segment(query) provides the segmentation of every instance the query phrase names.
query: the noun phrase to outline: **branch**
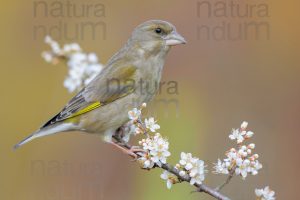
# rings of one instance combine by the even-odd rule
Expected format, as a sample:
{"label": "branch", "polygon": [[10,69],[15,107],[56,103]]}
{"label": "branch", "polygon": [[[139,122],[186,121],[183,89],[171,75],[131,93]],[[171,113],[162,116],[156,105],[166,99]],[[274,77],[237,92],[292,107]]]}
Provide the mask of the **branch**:
{"label": "branch", "polygon": [[[194,186],[198,189],[195,191],[199,192],[203,192],[206,193],[215,198],[219,200],[230,200],[230,198],[222,194],[217,190],[210,187],[204,184],[199,184],[195,183]],[[155,167],[164,169],[165,170],[175,175],[180,181],[189,183],[191,178],[188,175],[182,176],[179,175],[179,170],[177,169],[173,166],[167,163],[166,164],[162,164],[162,165],[160,168],[157,164]],[[113,137],[116,141],[118,143],[128,150],[133,148],[132,147],[130,144],[124,142],[121,138],[117,136],[119,134],[115,134]],[[138,153],[135,153],[138,158],[141,157]]]}
{"label": "branch", "polygon": [[226,185],[230,182],[234,175],[234,174],[236,167],[237,166],[233,167],[230,171],[228,176],[224,183],[219,186],[216,188],[214,189],[218,191],[219,191]]}

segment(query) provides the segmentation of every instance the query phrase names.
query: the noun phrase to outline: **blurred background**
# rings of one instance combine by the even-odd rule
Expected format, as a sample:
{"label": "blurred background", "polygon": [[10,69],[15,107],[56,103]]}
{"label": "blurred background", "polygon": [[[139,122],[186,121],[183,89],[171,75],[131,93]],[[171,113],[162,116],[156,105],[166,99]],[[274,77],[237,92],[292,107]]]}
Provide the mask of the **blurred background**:
{"label": "blurred background", "polygon": [[[234,145],[228,138],[231,128],[238,128],[243,120],[249,121],[249,127],[255,134],[252,140],[257,146],[256,150],[264,167],[257,176],[250,176],[244,181],[236,176],[223,192],[234,199],[255,199],[254,189],[268,185],[276,191],[277,199],[300,199],[299,193],[296,188],[300,177],[298,171],[300,164],[299,148],[300,88],[300,51],[299,1],[272,1],[264,0],[244,1],[198,0],[139,1],[135,0],[119,1],[104,0],[20,1],[13,0],[1,2],[0,12],[1,20],[0,46],[1,60],[1,99],[0,182],[0,199],[21,200],[106,200],[128,199],[132,200],[169,199],[213,199],[205,194],[197,193],[189,194],[194,189],[186,183],[175,185],[170,192],[159,176],[161,171],[157,169],[150,171],[140,170],[138,165],[113,147],[102,142],[100,137],[76,133],[59,134],[35,140],[16,151],[12,150],[13,145],[34,131],[52,116],[57,113],[72,96],[63,86],[64,79],[67,74],[67,67],[62,64],[54,66],[47,63],[41,58],[41,52],[50,48],[44,43],[44,35],[50,35],[61,44],[77,41],[86,52],[95,52],[104,64],[127,40],[135,26],[149,19],[162,19],[172,22],[189,43],[171,49],[166,62],[162,81],[167,82],[174,81],[178,82],[178,93],[170,94],[166,85],[156,99],[173,100],[176,104],[153,106],[151,111],[159,120],[161,127],[161,133],[169,138],[171,154],[170,163],[177,163],[181,151],[190,152],[206,161],[209,170],[218,158],[223,158],[226,150]],[[225,176],[208,173],[205,181],[208,185],[215,186],[225,179]],[[92,24],[87,28],[82,24]]]}

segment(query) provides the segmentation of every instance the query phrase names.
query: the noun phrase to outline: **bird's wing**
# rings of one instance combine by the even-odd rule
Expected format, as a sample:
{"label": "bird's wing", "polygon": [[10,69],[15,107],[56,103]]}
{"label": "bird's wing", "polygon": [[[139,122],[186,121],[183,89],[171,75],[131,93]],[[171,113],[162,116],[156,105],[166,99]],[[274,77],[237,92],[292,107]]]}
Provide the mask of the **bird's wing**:
{"label": "bird's wing", "polygon": [[115,67],[112,69],[105,69],[89,84],[83,89],[74,97],[73,97],[63,109],[63,110],[42,126],[42,128],[56,123],[62,121],[73,118],[105,105],[126,96],[134,91],[133,81],[136,74],[136,67],[131,65],[128,66],[120,67]]}

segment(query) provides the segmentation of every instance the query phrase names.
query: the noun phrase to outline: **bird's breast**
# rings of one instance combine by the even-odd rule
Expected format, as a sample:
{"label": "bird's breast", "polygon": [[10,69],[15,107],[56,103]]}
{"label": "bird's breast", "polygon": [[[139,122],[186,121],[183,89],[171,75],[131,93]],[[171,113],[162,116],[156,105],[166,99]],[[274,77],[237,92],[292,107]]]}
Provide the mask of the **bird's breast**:
{"label": "bird's breast", "polygon": [[164,63],[162,59],[159,57],[155,56],[144,60],[136,64],[140,67],[138,67],[138,74],[136,80],[136,93],[142,96],[144,96],[144,101],[148,101],[154,97],[159,88],[162,72],[163,67]]}

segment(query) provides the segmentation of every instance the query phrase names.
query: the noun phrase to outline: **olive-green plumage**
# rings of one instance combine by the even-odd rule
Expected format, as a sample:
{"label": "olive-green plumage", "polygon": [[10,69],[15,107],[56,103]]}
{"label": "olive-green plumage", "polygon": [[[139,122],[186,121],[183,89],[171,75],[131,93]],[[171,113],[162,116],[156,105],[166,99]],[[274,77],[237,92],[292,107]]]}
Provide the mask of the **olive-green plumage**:
{"label": "olive-green plumage", "polygon": [[14,147],[17,148],[35,138],[60,132],[71,131],[76,130],[91,133],[104,134],[108,140],[116,130],[128,121],[128,117],[127,112],[134,107],[140,106],[143,102],[149,102],[154,96],[160,81],[165,58],[171,46],[179,44],[185,43],[184,38],[177,33],[175,27],[171,24],[167,22],[159,20],[151,20],[144,23],[135,28],[131,36],[123,48],[116,53],[108,62],[103,70],[84,88],[73,98],[67,104],[60,113],[55,116],[37,131]]}

